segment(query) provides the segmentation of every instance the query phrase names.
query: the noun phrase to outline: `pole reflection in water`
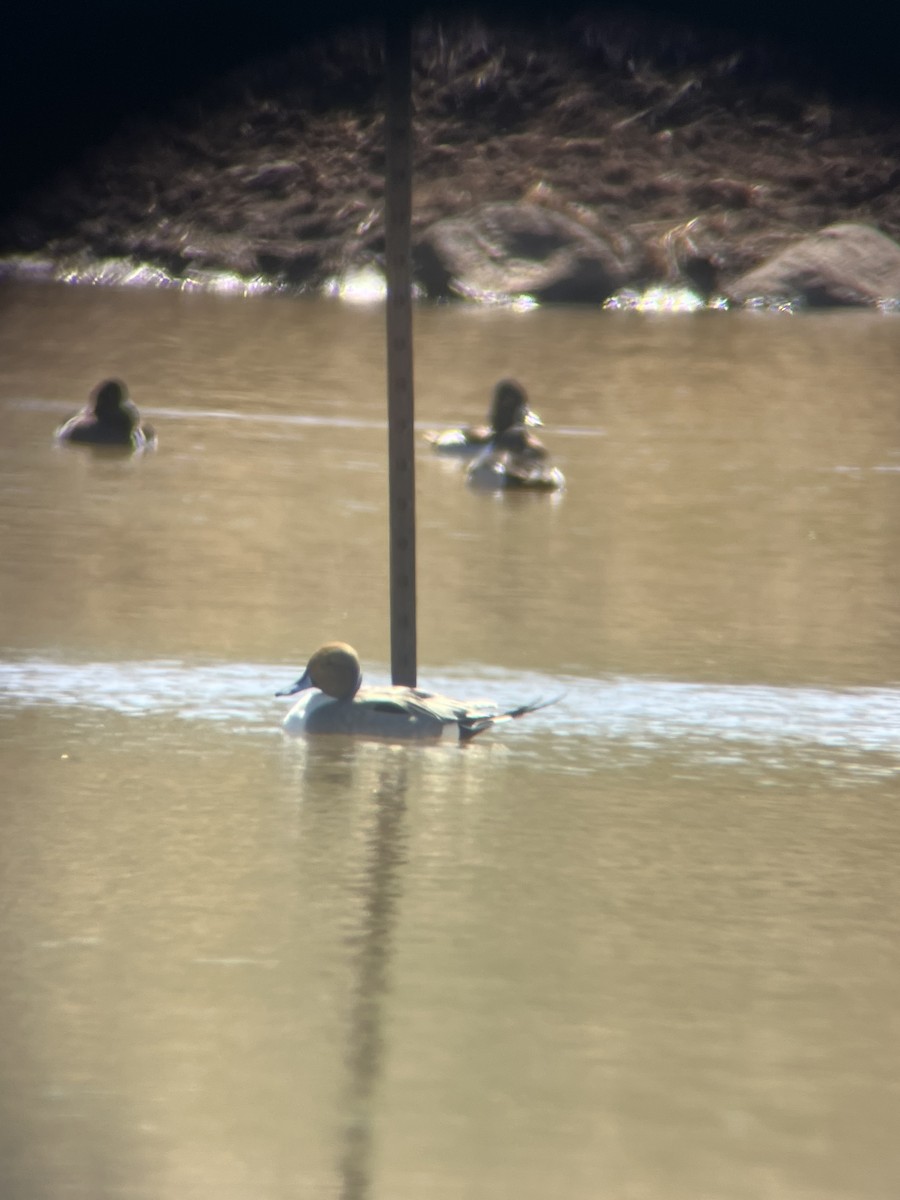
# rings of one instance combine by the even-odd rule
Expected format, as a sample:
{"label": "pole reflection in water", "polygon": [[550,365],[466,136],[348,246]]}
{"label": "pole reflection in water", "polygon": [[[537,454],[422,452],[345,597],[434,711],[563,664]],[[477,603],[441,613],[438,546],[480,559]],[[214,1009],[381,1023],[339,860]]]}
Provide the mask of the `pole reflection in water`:
{"label": "pole reflection in water", "polygon": [[356,939],[355,969],[347,1034],[347,1071],[346,1118],[339,1162],[340,1193],[343,1200],[364,1200],[371,1192],[372,1128],[375,1100],[383,1065],[384,1049],[383,1026],[397,906],[402,887],[401,872],[406,859],[407,838],[404,823],[408,780],[406,752],[384,747],[373,798],[374,822],[367,836],[367,853],[359,886],[362,892],[362,920]]}

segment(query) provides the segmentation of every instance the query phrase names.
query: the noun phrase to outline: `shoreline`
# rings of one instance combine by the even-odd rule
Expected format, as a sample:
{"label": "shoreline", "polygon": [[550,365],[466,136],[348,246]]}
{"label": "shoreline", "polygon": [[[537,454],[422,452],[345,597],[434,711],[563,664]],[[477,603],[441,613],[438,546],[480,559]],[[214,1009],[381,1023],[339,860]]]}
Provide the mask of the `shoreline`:
{"label": "shoreline", "polygon": [[[900,121],[889,106],[834,99],[773,48],[667,24],[609,17],[570,22],[551,32],[471,22],[419,27],[414,41],[414,244],[420,247],[435,223],[477,212],[485,205],[527,205],[577,225],[612,249],[622,267],[617,289],[690,288],[706,300],[795,241],[836,223],[862,223],[900,240]],[[383,251],[381,66],[379,38],[360,30],[288,50],[227,75],[161,120],[135,120],[27,200],[0,228],[0,250],[9,277],[20,263],[46,261],[64,272],[103,275],[103,263],[122,262],[123,272],[175,281],[229,276],[249,287],[316,292],[350,273],[379,265]]]}

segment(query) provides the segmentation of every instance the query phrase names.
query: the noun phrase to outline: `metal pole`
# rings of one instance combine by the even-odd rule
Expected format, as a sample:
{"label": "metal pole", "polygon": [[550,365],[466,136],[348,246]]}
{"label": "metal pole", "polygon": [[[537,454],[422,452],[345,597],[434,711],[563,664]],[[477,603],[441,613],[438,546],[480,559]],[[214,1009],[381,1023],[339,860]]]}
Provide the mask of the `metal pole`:
{"label": "metal pole", "polygon": [[385,223],[387,295],[386,305],[390,551],[391,665],[393,683],[415,686],[417,681],[413,360],[410,247],[412,160],[411,102],[411,31],[407,16],[388,18],[385,29],[386,107]]}

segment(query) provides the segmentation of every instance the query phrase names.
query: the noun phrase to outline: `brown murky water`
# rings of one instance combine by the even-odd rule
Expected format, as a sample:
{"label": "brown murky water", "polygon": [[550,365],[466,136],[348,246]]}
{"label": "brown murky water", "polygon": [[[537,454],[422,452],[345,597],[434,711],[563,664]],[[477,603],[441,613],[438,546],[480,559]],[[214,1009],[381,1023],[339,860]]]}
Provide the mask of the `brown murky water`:
{"label": "brown murky water", "polygon": [[[462,1196],[584,1200],[892,1200],[900,1184],[900,957],[896,949],[900,906],[900,339],[897,318],[858,313],[646,315],[581,311],[420,310],[416,326],[418,418],[424,428],[482,417],[493,380],[513,372],[527,385],[569,486],[561,498],[475,494],[423,445],[419,460],[419,660],[422,685],[513,701],[564,692],[562,702],[465,749],[288,741],[278,730],[286,702],[274,698],[323,639],[354,642],[372,680],[388,677],[386,489],[381,309],[314,301],[18,285],[0,291],[0,719],[3,907],[0,917],[0,1176],[10,1200],[323,1200],[458,1200]],[[105,374],[121,374],[161,438],[157,453],[134,459],[52,444],[52,430]]]}

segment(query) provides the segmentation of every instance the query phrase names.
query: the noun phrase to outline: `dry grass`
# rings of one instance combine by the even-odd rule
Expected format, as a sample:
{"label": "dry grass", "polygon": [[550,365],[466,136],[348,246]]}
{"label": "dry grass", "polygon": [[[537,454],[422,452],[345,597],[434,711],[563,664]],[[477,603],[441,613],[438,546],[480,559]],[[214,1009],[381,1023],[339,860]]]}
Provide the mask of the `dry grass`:
{"label": "dry grass", "polygon": [[[837,219],[870,221],[900,239],[900,134],[894,113],[843,103],[809,83],[803,65],[771,47],[659,21],[607,14],[539,27],[489,26],[477,20],[422,25],[415,31],[413,51],[416,137],[414,221],[416,228],[480,202],[538,196],[615,237],[641,243],[645,271],[671,270],[674,245],[714,260],[728,273],[751,265],[760,248]],[[255,264],[313,284],[340,267],[380,253],[383,148],[381,39],[374,30],[358,29],[248,65],[179,107],[160,125],[135,122],[30,202],[0,233],[2,249],[135,255],[169,266]]]}

